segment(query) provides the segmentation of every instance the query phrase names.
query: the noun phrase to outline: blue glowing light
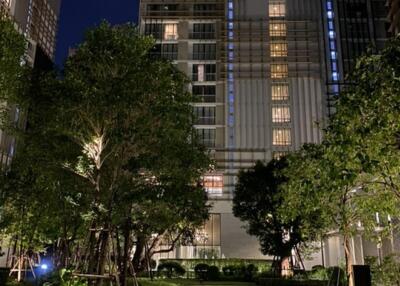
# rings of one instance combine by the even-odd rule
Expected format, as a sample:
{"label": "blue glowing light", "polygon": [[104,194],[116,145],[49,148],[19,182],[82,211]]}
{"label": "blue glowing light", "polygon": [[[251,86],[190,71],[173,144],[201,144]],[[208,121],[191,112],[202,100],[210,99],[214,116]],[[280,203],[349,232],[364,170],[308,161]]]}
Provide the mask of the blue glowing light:
{"label": "blue glowing light", "polygon": [[41,264],[40,268],[43,270],[47,270],[48,269],[48,265],[46,264]]}

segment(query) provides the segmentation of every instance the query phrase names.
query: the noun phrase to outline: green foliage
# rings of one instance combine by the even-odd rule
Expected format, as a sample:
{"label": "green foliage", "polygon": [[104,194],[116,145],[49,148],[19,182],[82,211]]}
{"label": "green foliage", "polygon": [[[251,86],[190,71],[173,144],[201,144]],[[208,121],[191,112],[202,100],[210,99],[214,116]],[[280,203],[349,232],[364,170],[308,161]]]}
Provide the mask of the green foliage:
{"label": "green foliage", "polygon": [[[233,202],[233,211],[234,215],[247,223],[247,232],[251,235],[255,236],[259,239],[262,253],[273,256],[277,256],[282,259],[289,256],[294,246],[299,244],[304,240],[300,230],[301,222],[297,217],[284,221],[280,217],[279,212],[283,199],[281,186],[287,181],[286,177],[282,175],[282,172],[287,166],[286,160],[273,160],[266,165],[260,162],[256,163],[255,167],[249,170],[240,172],[238,178],[238,183],[236,184]],[[290,239],[284,239],[285,236]]]}
{"label": "green foliage", "polygon": [[197,279],[206,280],[207,280],[208,273],[210,266],[208,264],[204,263],[199,263],[194,267],[195,275]]}
{"label": "green foliage", "polygon": [[49,280],[45,282],[44,281],[43,286],[86,286],[88,285],[86,281],[84,281],[81,279],[74,277],[71,270],[63,269],[61,269],[61,270],[55,273],[47,279]]}
{"label": "green foliage", "polygon": [[368,265],[371,267],[372,281],[372,285],[377,286],[391,286],[400,285],[400,263],[398,254],[393,254],[383,258],[381,265],[376,257],[368,257],[366,263]]}
{"label": "green foliage", "polygon": [[158,269],[159,275],[169,277],[167,278],[178,277],[183,276],[186,272],[186,271],[182,266],[182,265],[176,262],[169,261],[165,262],[161,262],[158,266]]}
{"label": "green foliage", "polygon": [[[144,280],[140,280],[139,283],[140,286],[177,286],[179,285],[171,282],[164,281],[160,281],[154,280],[156,281]],[[129,284],[127,285],[129,286]]]}
{"label": "green foliage", "polygon": [[[397,216],[399,212],[398,204],[400,196],[400,183],[398,174],[400,170],[400,150],[399,146],[400,114],[400,69],[397,63],[400,59],[400,36],[388,41],[386,48],[379,55],[366,55],[358,61],[353,73],[349,78],[352,83],[340,96],[336,103],[336,114],[331,118],[322,145],[305,145],[303,149],[287,157],[289,167],[284,171],[288,179],[285,188],[285,199],[281,209],[281,214],[284,219],[290,221],[300,216],[304,219],[304,225],[302,229],[307,236],[320,235],[329,230],[337,229],[344,239],[344,248],[346,255],[347,274],[351,275],[350,237],[355,234],[360,223],[364,230],[364,235],[373,239],[390,234],[392,225],[383,219],[389,216]],[[379,213],[381,219],[378,223],[374,213]],[[380,227],[380,233],[376,232],[376,227]]]}
{"label": "green foliage", "polygon": [[220,276],[220,272],[218,267],[213,265],[208,267],[207,276],[206,280],[211,281],[215,281],[219,280]]}
{"label": "green foliage", "polygon": [[295,280],[279,278],[260,278],[258,282],[258,285],[263,286],[326,286],[327,282],[327,281],[306,280]]}

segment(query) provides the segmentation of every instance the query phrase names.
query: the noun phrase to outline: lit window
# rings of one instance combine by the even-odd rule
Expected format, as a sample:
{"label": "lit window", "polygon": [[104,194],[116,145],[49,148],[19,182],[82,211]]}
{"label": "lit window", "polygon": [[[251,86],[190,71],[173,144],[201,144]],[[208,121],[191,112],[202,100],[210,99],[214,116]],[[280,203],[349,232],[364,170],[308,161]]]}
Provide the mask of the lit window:
{"label": "lit window", "polygon": [[289,153],[287,152],[273,152],[273,159],[278,160],[279,160],[284,157]]}
{"label": "lit window", "polygon": [[272,42],[271,45],[271,57],[283,57],[287,56],[287,43],[279,42]]}
{"label": "lit window", "polygon": [[273,106],[272,109],[272,122],[275,123],[286,123],[290,122],[290,110],[289,106],[285,105],[287,106]]}
{"label": "lit window", "polygon": [[286,64],[271,64],[271,78],[284,78],[288,77],[288,65]]}
{"label": "lit window", "polygon": [[291,130],[287,128],[284,128],[280,129],[273,129],[273,145],[276,146],[287,146],[291,145]]}
{"label": "lit window", "polygon": [[285,17],[286,12],[285,5],[284,3],[272,3],[270,4],[269,5],[269,17]]}
{"label": "lit window", "polygon": [[289,92],[288,85],[286,84],[276,84],[272,85],[272,100],[275,101],[281,101],[288,100],[289,98]]}
{"label": "lit window", "polygon": [[193,75],[192,80],[201,82],[208,81],[215,81],[216,79],[216,65],[214,64],[197,64],[193,65]]}
{"label": "lit window", "polygon": [[177,24],[165,24],[164,27],[164,40],[177,40],[178,38],[177,28]]}
{"label": "lit window", "polygon": [[286,35],[286,24],[284,23],[271,23],[270,22],[269,27],[270,36],[281,37],[287,36]]}
{"label": "lit window", "polygon": [[205,175],[203,178],[203,185],[206,191],[209,195],[222,195],[223,191],[223,185],[224,187],[223,180],[223,176],[221,175]]}

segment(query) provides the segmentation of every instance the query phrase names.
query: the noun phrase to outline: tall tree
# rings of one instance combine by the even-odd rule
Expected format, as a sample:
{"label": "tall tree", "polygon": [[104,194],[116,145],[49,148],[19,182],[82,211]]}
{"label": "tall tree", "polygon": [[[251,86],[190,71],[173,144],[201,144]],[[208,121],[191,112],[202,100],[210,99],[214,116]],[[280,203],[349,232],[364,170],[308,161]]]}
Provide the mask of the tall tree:
{"label": "tall tree", "polygon": [[278,258],[279,267],[283,261],[291,256],[293,248],[305,240],[301,231],[301,222],[297,217],[291,220],[283,221],[280,215],[279,210],[283,200],[282,190],[281,188],[287,179],[282,172],[287,166],[286,160],[284,158],[280,160],[272,160],[266,166],[261,162],[257,162],[255,166],[249,170],[240,172],[236,186],[233,201],[233,212],[235,216],[247,223],[246,229],[249,234],[256,236],[259,240],[263,254],[271,255]]}

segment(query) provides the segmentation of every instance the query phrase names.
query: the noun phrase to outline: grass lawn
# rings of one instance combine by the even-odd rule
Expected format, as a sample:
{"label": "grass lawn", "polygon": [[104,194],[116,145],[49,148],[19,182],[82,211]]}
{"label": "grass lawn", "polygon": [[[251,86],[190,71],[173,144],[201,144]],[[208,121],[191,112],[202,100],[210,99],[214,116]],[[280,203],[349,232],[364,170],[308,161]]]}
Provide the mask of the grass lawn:
{"label": "grass lawn", "polygon": [[212,282],[206,281],[201,283],[197,280],[183,279],[167,279],[157,280],[153,282],[152,282],[148,280],[142,280],[141,278],[140,282],[142,286],[255,286],[255,284],[253,283],[240,282],[224,281],[218,281]]}

